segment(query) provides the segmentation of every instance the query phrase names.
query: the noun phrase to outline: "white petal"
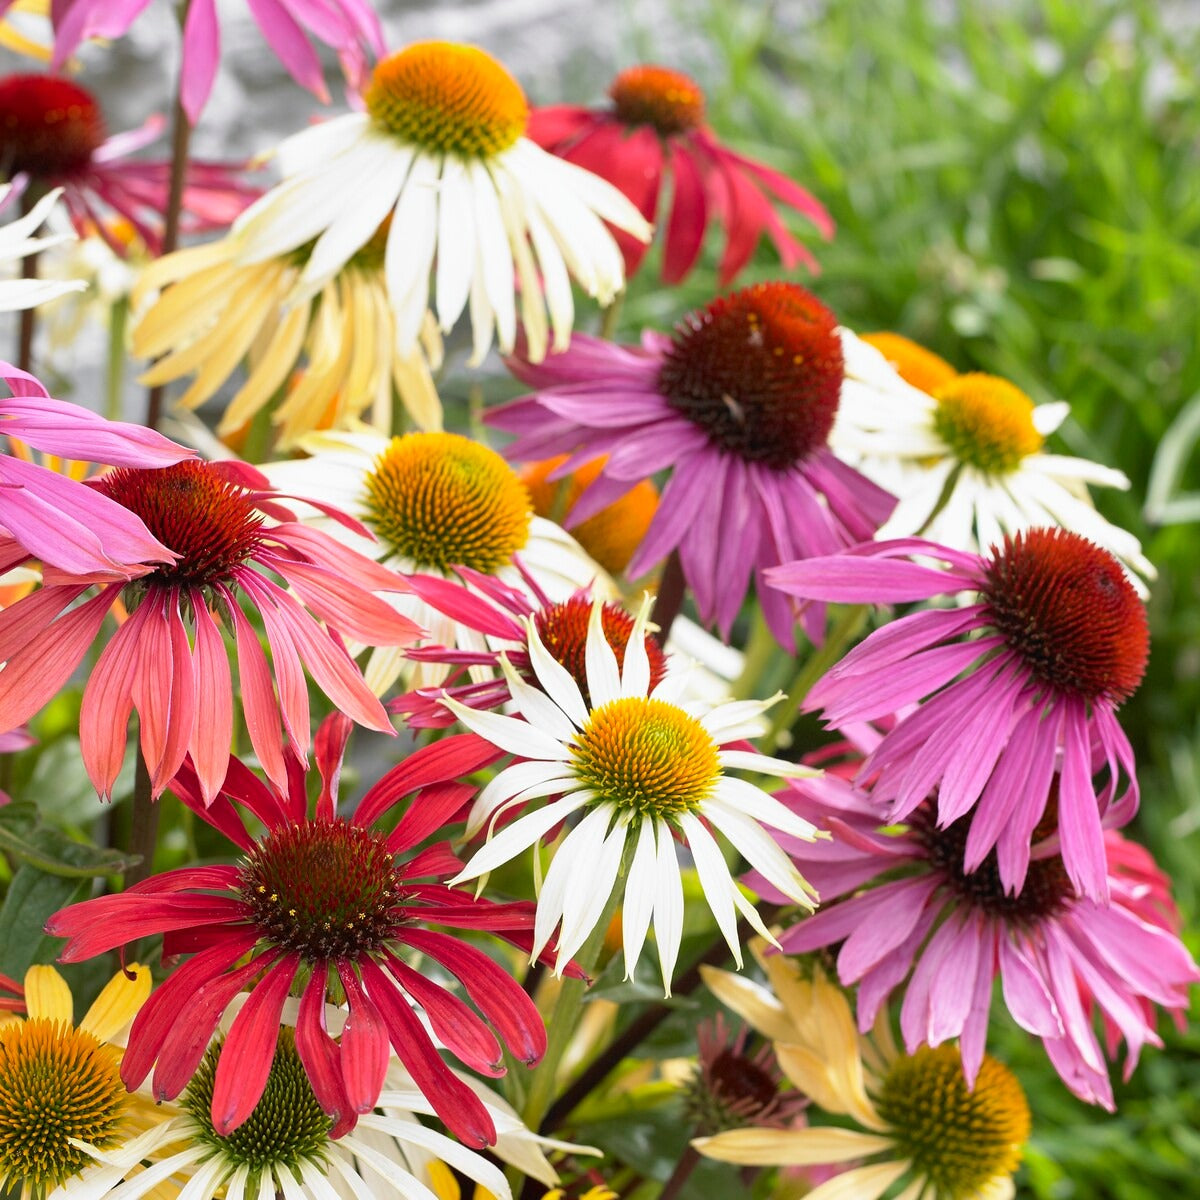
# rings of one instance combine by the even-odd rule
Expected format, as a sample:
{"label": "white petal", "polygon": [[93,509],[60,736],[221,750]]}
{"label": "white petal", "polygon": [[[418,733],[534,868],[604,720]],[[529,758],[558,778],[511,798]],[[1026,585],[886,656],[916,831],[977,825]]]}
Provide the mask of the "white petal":
{"label": "white petal", "polygon": [[568,744],[574,739],[576,728],[567,716],[546,693],[526,683],[512,666],[506,654],[501,653],[499,660],[512,697],[520,713],[529,723],[561,743]]}
{"label": "white petal", "polygon": [[[511,763],[490,780],[474,801],[468,820],[466,831],[467,838],[474,837],[496,808],[528,789],[539,787],[562,776],[561,764],[537,761]],[[578,782],[571,778],[570,783]]]}
{"label": "white petal", "polygon": [[701,811],[743,856],[754,870],[758,871],[772,885],[797,903],[812,908],[811,889],[791,860],[763,828],[755,821],[713,799],[701,806]]}
{"label": "white petal", "polygon": [[502,352],[509,353],[513,348],[516,329],[513,258],[500,209],[497,186],[483,162],[473,161],[469,166],[477,231],[477,256],[482,268],[482,281],[491,308],[494,314],[498,341]]}
{"label": "white petal", "polygon": [[524,721],[499,714],[471,709],[445,694],[440,700],[462,723],[498,748],[523,758],[557,762],[566,761],[571,755],[568,747]]}
{"label": "white petal", "polygon": [[732,777],[725,777],[718,781],[713,796],[726,807],[788,834],[806,841],[816,841],[823,836],[813,824],[794,813],[776,798],[746,781]]}
{"label": "white petal", "polygon": [[657,855],[653,821],[645,819],[640,822],[637,842],[626,882],[622,915],[622,935],[625,978],[630,978],[642,951],[653,913],[657,886]]}
{"label": "white petal", "polygon": [[647,696],[650,689],[650,666],[645,644],[646,632],[653,599],[645,594],[626,645],[621,677],[621,693],[623,697]]}
{"label": "white petal", "polygon": [[444,331],[450,331],[466,306],[474,268],[476,231],[473,211],[472,186],[464,162],[450,155],[446,161],[441,178],[438,201],[438,244],[436,274],[436,308],[439,324]]}
{"label": "white petal", "polygon": [[524,815],[491,837],[489,841],[475,853],[458,875],[448,882],[453,885],[489,872],[536,843],[548,830],[594,798],[594,793],[585,790],[565,796],[560,800],[543,808]]}
{"label": "white petal", "polygon": [[527,645],[532,667],[539,682],[546,692],[567,715],[577,728],[582,728],[588,717],[588,711],[579,687],[571,673],[551,655],[544,645],[533,621],[529,620],[526,624],[528,634]]}
{"label": "white petal", "polygon": [[602,613],[602,603],[598,598],[593,600],[585,646],[585,670],[593,711],[621,697],[620,677],[615,655],[603,630]]}
{"label": "white petal", "polygon": [[683,813],[679,819],[679,824],[694,861],[703,891],[722,935],[730,948],[739,969],[744,965],[738,936],[734,897],[736,889],[720,850],[700,821],[692,813]]}
{"label": "white petal", "polygon": [[418,152],[396,206],[385,252],[385,273],[390,301],[395,312],[397,352],[407,354],[416,346],[429,301],[429,275],[436,247],[437,231],[437,185],[439,174],[439,162]]}
{"label": "white petal", "polygon": [[682,883],[674,841],[670,828],[664,820],[656,823],[657,852],[654,927],[665,992],[670,997],[672,979],[681,943],[684,909]]}

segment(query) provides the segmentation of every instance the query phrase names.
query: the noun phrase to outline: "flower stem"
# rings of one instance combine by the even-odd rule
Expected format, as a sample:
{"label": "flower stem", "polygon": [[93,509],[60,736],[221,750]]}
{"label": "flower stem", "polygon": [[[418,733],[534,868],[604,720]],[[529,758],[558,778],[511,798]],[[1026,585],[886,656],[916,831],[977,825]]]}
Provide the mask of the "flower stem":
{"label": "flower stem", "polygon": [[658,626],[657,639],[661,647],[665,646],[672,626],[681,609],[686,590],[686,585],[677,548],[671,552],[664,567],[660,580],[650,620]]}
{"label": "flower stem", "polygon": [[[32,356],[34,336],[36,327],[36,305],[21,310],[19,317],[18,344],[16,364],[20,370],[32,372]],[[24,257],[21,261],[21,279],[38,279],[38,271],[40,252],[35,252]],[[21,204],[22,215],[27,214],[40,197],[36,189],[31,188],[22,198]]]}
{"label": "flower stem", "polygon": [[[183,76],[180,70],[172,120],[172,140],[168,194],[165,212],[161,255],[166,256],[178,247],[179,233],[191,130],[182,101]],[[161,418],[165,385],[158,385],[148,390],[146,424],[150,429],[157,429]]]}
{"label": "flower stem", "polygon": [[131,866],[125,875],[124,884],[126,888],[147,878],[153,872],[153,861],[159,818],[159,809],[152,799],[151,778],[139,746],[137,752],[129,850],[140,857],[140,861]]}
{"label": "flower stem", "polygon": [[[545,1135],[562,1126],[573,1111],[616,1067],[631,1052],[678,1008],[659,1003],[644,1010],[599,1054],[580,1073],[546,1111],[538,1132]],[[677,998],[691,993],[701,982],[701,965],[723,965],[730,956],[730,950],[723,937],[718,936],[709,948],[681,975],[672,983],[672,996]],[[738,923],[737,938],[743,944],[751,934],[750,924],[744,918]],[[769,925],[778,909],[766,908],[761,911],[762,919]]]}
{"label": "flower stem", "polygon": [[770,753],[779,746],[795,717],[796,710],[815,684],[838,659],[847,645],[855,639],[865,623],[870,607],[866,605],[851,605],[844,608],[837,622],[824,641],[806,661],[795,677],[783,701],[778,707],[767,737],[765,752]]}
{"label": "flower stem", "polygon": [[659,1200],[674,1200],[681,1191],[700,1159],[699,1153],[689,1144],[685,1149],[659,1195]]}
{"label": "flower stem", "polygon": [[106,416],[111,420],[119,420],[122,415],[122,398],[125,362],[125,334],[129,311],[129,301],[123,297],[116,300],[110,308],[109,317],[108,358],[106,377]]}
{"label": "flower stem", "polygon": [[[547,1049],[531,1081],[523,1112],[523,1118],[528,1129],[537,1129],[549,1110],[556,1086],[560,1062],[578,1022],[582,998],[589,984],[583,979],[563,978],[547,1030]],[[625,872],[624,865],[599,920],[575,957],[575,961],[589,977],[594,973],[609,925],[621,899]]]}
{"label": "flower stem", "polygon": [[625,292],[621,290],[602,311],[602,316],[600,336],[609,341],[614,340],[619,323],[625,296]]}

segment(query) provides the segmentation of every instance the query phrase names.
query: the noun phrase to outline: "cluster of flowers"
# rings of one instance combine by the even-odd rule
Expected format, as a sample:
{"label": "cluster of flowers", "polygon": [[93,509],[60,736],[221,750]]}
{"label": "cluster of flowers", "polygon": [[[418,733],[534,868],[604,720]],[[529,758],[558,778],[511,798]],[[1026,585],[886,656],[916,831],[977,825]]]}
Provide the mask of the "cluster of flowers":
{"label": "cluster of flowers", "polygon": [[[126,963],[76,1026],[68,987],[53,968],[34,965],[0,1008],[0,1184],[41,1200],[134,1200],[168,1184],[186,1197],[458,1196],[458,1175],[503,1198],[511,1182],[484,1150],[548,1188],[560,1182],[546,1151],[563,1152],[594,1200],[613,1194],[540,1132],[608,934],[632,978],[652,943],[664,994],[676,987],[685,926],[713,929],[740,969],[748,930],[773,992],[744,975],[708,971],[708,986],[765,1041],[705,1032],[690,1104],[698,1154],[741,1164],[815,1167],[813,1197],[1009,1196],[1031,1117],[1016,1076],[986,1053],[996,977],[1010,1018],[1038,1039],[1071,1092],[1111,1109],[1110,1058],[1157,1043],[1157,1008],[1180,1014],[1200,973],[1184,947],[1166,877],[1121,832],[1139,806],[1134,754],[1115,714],[1139,686],[1148,656],[1147,562],[1135,538],[1095,512],[1086,485],[1128,487],[1119,472],[1044,451],[1067,406],[1034,404],[1009,381],[953,367],[895,334],[858,337],[791,277],[730,290],[634,346],[576,332],[573,285],[610,306],[642,263],[658,222],[665,284],[696,267],[711,223],[724,226],[719,281],[731,285],[767,233],[787,271],[812,261],[777,206],[833,234],[821,204],[789,179],[725,147],[705,122],[703,92],[683,74],[649,65],[622,72],[604,109],[532,108],[510,73],[478,48],[428,41],[388,55],[366,0],[266,0],[250,8],[296,81],[325,95],[312,37],[340,53],[356,110],[295,133],[275,151],[281,181],[260,196],[222,164],[124,162],[158,127],[106,140],[95,100],[58,73],[0,79],[1,162],[24,212],[0,231],[0,255],[28,261],[65,235],[35,236],[61,192],[77,232],[130,252],[113,214],[156,256],[170,183],[189,229],[221,236],[153,259],[136,281],[133,344],[153,388],[189,377],[183,408],[205,404],[245,367],[217,427],[227,458],[209,462],[151,429],[107,420],[50,395],[26,366],[3,366],[0,570],[30,572],[37,583],[0,613],[0,731],[17,731],[85,670],[78,732],[84,768],[102,799],[116,789],[136,711],[141,799],[171,796],[230,849],[45,915],[65,964],[162,937],[163,973]],[[447,335],[466,313],[477,367],[496,344],[527,394],[485,413],[524,476],[482,441],[447,431],[436,382]],[[749,610],[799,669],[792,695],[758,700],[690,660],[707,636],[678,614],[685,598],[726,643]],[[213,0],[186,5],[180,110],[196,119],[211,88],[220,46]],[[410,749],[347,806],[338,786],[353,726],[391,737],[400,716]],[[88,36],[119,36],[146,5],[67,0],[53,8],[56,64]],[[29,308],[78,285],[35,280],[0,283],[0,308]],[[789,743],[798,708],[820,713],[832,733],[818,749]],[[835,661],[872,607],[914,604]],[[250,425],[278,461],[234,459]],[[631,582],[661,567],[656,597],[624,602]],[[835,985],[807,954],[836,952]],[[530,857],[537,897],[514,895]],[[888,1003],[897,994],[902,1049],[894,1042]]]}

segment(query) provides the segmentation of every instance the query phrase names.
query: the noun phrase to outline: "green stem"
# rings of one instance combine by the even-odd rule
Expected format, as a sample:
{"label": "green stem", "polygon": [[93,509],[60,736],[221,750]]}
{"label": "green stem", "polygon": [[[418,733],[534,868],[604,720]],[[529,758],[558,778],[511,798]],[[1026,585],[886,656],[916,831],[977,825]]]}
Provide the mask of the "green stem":
{"label": "green stem", "polygon": [[843,651],[859,633],[866,621],[869,610],[868,605],[851,605],[845,607],[823,643],[806,661],[794,679],[783,701],[777,708],[764,749],[769,753],[781,743],[782,738],[793,722],[796,710],[814,685],[840,657]]}
{"label": "green stem", "polygon": [[665,647],[673,624],[682,607],[686,591],[686,583],[677,547],[671,551],[661,574],[651,616],[651,622],[659,628],[655,635],[660,645]]}
{"label": "green stem", "polygon": [[689,1144],[684,1151],[660,1193],[659,1200],[674,1200],[679,1195],[700,1159],[699,1153]]}
{"label": "green stem", "polygon": [[153,801],[150,775],[139,747],[137,751],[129,849],[142,860],[128,869],[124,880],[126,888],[147,878],[153,871],[153,861],[157,838],[159,815],[158,805]]}
{"label": "green stem", "polygon": [[614,340],[619,323],[626,292],[622,291],[615,296],[609,305],[602,310],[602,316],[600,336],[607,340]]}
{"label": "green stem", "polygon": [[106,375],[106,414],[109,420],[120,420],[122,415],[122,401],[125,367],[125,335],[129,311],[129,301],[123,297],[114,302],[109,313],[108,361]]}
{"label": "green stem", "polygon": [[[547,1050],[532,1078],[523,1111],[523,1120],[528,1128],[537,1130],[550,1106],[557,1087],[560,1061],[576,1029],[583,996],[589,984],[583,979],[563,978],[547,1030]],[[599,920],[576,956],[575,961],[590,978],[595,970],[608,928],[622,897],[626,866],[623,862],[621,871]]]}
{"label": "green stem", "polygon": [[751,629],[744,653],[742,671],[731,687],[731,698],[735,700],[747,699],[761,693],[760,681],[776,657],[781,651],[765,619],[761,607],[756,606]]}

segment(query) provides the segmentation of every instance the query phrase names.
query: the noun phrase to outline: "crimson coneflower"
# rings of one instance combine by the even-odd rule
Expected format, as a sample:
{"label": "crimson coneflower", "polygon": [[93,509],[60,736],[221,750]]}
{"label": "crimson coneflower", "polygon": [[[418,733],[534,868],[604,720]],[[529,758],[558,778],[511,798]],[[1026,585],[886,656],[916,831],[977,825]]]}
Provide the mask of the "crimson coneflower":
{"label": "crimson coneflower", "polygon": [[[629,197],[648,221],[656,222],[665,180],[670,182],[669,210],[660,221],[666,229],[662,276],[667,283],[679,283],[696,265],[708,225],[716,221],[725,227],[726,241],[719,268],[721,286],[728,284],[748,263],[764,231],[771,238],[786,270],[803,263],[815,269],[812,254],[788,232],[768,196],[807,217],[824,239],[832,236],[834,225],[825,209],[808,191],[772,168],[725,147],[705,121],[705,95],[697,83],[682,72],[657,65],[639,65],[622,71],[609,86],[610,109],[596,109],[567,105],[546,106],[532,111],[528,135],[544,148],[607,179]],[[631,238],[617,234],[629,276],[638,269],[647,247]]]}
{"label": "crimson coneflower", "polygon": [[[166,160],[135,160],[131,156],[160,137],[166,122],[159,116],[151,116],[139,129],[107,137],[103,114],[95,97],[74,81],[45,74],[15,74],[0,78],[0,177],[11,180],[20,190],[62,187],[64,204],[80,237],[98,232],[118,255],[124,257],[129,247],[113,233],[106,215],[110,210],[126,219],[153,254],[161,248],[162,218],[168,195],[170,166]],[[257,193],[237,181],[233,167],[191,159],[188,165],[182,203],[183,227],[191,232],[225,227]]]}
{"label": "crimson coneflower", "polygon": [[[158,1098],[176,1097],[191,1079],[225,1010],[244,987],[252,990],[229,1028],[213,1081],[211,1108],[214,1129],[225,1135],[249,1117],[265,1087],[279,1034],[282,1008],[289,995],[299,995],[295,1045],[321,1106],[346,1130],[378,1102],[389,1063],[389,1042],[441,1119],[464,1141],[479,1148],[495,1141],[495,1125],[479,1098],[443,1061],[409,1001],[421,1005],[434,1036],[471,1069],[493,1076],[503,1074],[500,1038],[516,1059],[533,1064],[545,1050],[545,1030],[538,1012],[517,982],[484,951],[430,926],[487,932],[529,951],[535,914],[529,902],[496,904],[444,883],[461,865],[442,842],[411,852],[458,814],[475,790],[454,780],[497,759],[499,752],[473,734],[452,737],[415,753],[368,788],[351,817],[337,815],[337,784],[350,723],[335,713],[316,737],[322,791],[310,816],[306,774],[292,756],[287,789],[269,788],[234,757],[218,797],[208,805],[189,764],[171,785],[183,803],[232,841],[244,855],[238,864],[174,869],[126,890],[73,905],[50,918],[47,931],[68,938],[61,961],[84,960],[151,934],[164,933],[164,953],[192,955],[157,989],[132,1027],[121,1076],[134,1089],[154,1070],[153,1091]],[[401,953],[419,954],[457,978],[478,1011],[405,960]],[[327,1031],[325,1005],[344,1000],[349,1014],[338,1042]],[[415,797],[391,828],[375,826],[409,796]],[[250,833],[241,812],[266,826],[263,834]]]}
{"label": "crimson coneflower", "polygon": [[[1034,831],[1042,821],[1058,771],[1058,842],[1067,874],[1077,890],[1099,901],[1107,892],[1101,818],[1112,824],[1129,819],[1139,802],[1132,750],[1115,717],[1115,709],[1138,689],[1150,646],[1145,609],[1120,564],[1111,554],[1073,532],[1041,528],[1015,534],[982,556],[915,539],[867,544],[844,554],[792,563],[768,573],[768,584],[805,601],[890,604],[975,593],[970,605],[915,612],[877,630],[818,681],[805,702],[835,726],[883,718],[922,702],[898,720],[864,761],[859,778],[874,779],[872,794],[891,820],[904,820],[936,789],[938,825],[945,827],[972,812],[965,848],[965,869],[973,872],[996,847],[1000,880],[1011,891],[1024,885]],[[1095,775],[1107,767],[1107,780],[1098,790]],[[1127,789],[1117,797],[1121,776],[1128,778]]]}
{"label": "crimson coneflower", "polygon": [[[859,344],[818,300],[795,283],[775,282],[755,285],[720,298],[684,318],[673,336],[645,333],[640,348],[575,334],[567,351],[536,364],[524,359],[509,360],[510,369],[536,392],[493,411],[488,421],[520,436],[505,452],[513,459],[538,460],[561,454],[570,456],[550,477],[562,477],[582,463],[608,455],[597,477],[574,504],[568,524],[580,523],[661,470],[672,470],[659,506],[626,572],[640,576],[675,548],[702,618],[728,633],[745,597],[752,574],[796,558],[829,554],[872,536],[895,500],[829,451],[828,439],[843,400],[851,393],[869,391],[875,403],[888,404],[888,394],[858,372]],[[787,646],[794,643],[793,613],[785,598],[762,587],[757,594],[774,635]],[[819,637],[820,621],[810,618],[810,634]]]}
{"label": "crimson coneflower", "polygon": [[[1157,1004],[1178,1014],[1187,1010],[1189,988],[1200,974],[1178,935],[1178,918],[1165,877],[1146,853],[1111,829],[1103,833],[1109,900],[1105,905],[1076,895],[1059,853],[1047,851],[1032,860],[1020,888],[1003,886],[994,849],[974,870],[964,864],[969,822],[965,817],[939,829],[932,798],[898,824],[866,795],[829,772],[819,780],[796,780],[780,798],[802,817],[833,833],[836,843],[787,842],[788,851],[822,896],[822,910],[781,935],[781,946],[791,954],[838,946],[838,974],[845,985],[857,984],[859,1029],[870,1030],[892,992],[907,980],[899,1020],[908,1051],[959,1037],[967,1082],[972,1084],[983,1060],[994,981],[1000,978],[1005,1007],[1021,1027],[1041,1038],[1052,1063],[1072,1091],[1086,1101],[1114,1107],[1105,1054],[1089,1013],[1103,1017],[1109,1058],[1123,1038],[1128,1048],[1126,1076],[1133,1071],[1143,1044],[1161,1045],[1155,1030]],[[780,898],[764,879],[749,880],[766,899]]]}
{"label": "crimson coneflower", "polygon": [[[224,775],[233,727],[231,672],[221,626],[235,639],[246,724],[253,747],[272,781],[287,786],[280,718],[297,753],[306,754],[310,738],[309,698],[303,669],[344,713],[372,729],[392,733],[390,722],[340,639],[342,635],[373,645],[410,644],[420,629],[374,593],[407,589],[402,578],[294,519],[262,475],[244,464],[187,461],[159,470],[119,468],[93,481],[97,494],[142,522],[167,550],[167,561],[131,581],[97,577],[85,568],[45,570],[44,585],[0,614],[0,728],[14,728],[40,709],[67,682],[118,601],[129,614],[90,671],[80,714],[81,753],[89,776],[102,796],[109,796],[124,757],[128,716],[134,708],[139,713],[141,749],[158,795],[190,752],[205,795],[212,798]],[[275,675],[244,607],[257,611],[266,632]],[[100,590],[84,601],[93,584]]]}

